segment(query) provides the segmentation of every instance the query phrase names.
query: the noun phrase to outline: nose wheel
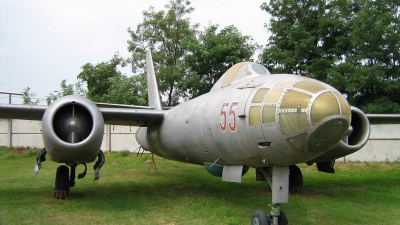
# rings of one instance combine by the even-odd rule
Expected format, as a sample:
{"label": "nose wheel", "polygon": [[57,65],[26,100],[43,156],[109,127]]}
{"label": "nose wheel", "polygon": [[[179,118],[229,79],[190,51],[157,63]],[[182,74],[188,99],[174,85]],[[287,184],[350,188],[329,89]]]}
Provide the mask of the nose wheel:
{"label": "nose wheel", "polygon": [[253,215],[251,225],[272,225],[276,224],[281,225],[286,225],[288,224],[288,220],[286,215],[283,210],[279,210],[279,216],[277,216],[278,223],[273,223],[274,221],[274,217],[270,215],[271,216],[267,216],[265,212],[261,210],[257,210]]}
{"label": "nose wheel", "polygon": [[253,214],[252,219],[252,221],[251,225],[268,225],[270,224],[269,219],[264,211],[260,210],[258,210]]}
{"label": "nose wheel", "polygon": [[286,167],[273,167],[269,170],[265,170],[263,171],[271,187],[272,193],[272,204],[270,204],[271,208],[270,214],[268,216],[263,210],[258,210],[253,214],[251,224],[254,225],[287,225],[288,223],[287,217],[283,210],[280,209],[280,203],[288,203],[289,191],[289,166]]}

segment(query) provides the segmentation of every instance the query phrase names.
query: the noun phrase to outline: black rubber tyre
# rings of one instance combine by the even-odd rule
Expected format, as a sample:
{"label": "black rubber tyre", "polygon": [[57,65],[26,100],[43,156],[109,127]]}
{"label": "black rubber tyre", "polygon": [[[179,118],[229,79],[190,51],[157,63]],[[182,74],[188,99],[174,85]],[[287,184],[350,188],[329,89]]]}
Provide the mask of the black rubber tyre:
{"label": "black rubber tyre", "polygon": [[260,210],[258,210],[253,214],[252,218],[251,225],[268,225],[270,224],[267,216],[264,211]]}
{"label": "black rubber tyre", "polygon": [[64,165],[62,165],[57,168],[55,183],[55,191],[69,191],[69,170],[68,166]]}
{"label": "black rubber tyre", "polygon": [[302,187],[303,185],[303,178],[302,173],[300,169],[297,165],[293,165],[289,166],[290,173],[289,174],[289,190],[291,190],[294,188],[298,187]]}
{"label": "black rubber tyre", "polygon": [[280,210],[280,215],[278,219],[278,224],[281,225],[288,225],[288,220],[286,215],[284,211],[282,210]]}

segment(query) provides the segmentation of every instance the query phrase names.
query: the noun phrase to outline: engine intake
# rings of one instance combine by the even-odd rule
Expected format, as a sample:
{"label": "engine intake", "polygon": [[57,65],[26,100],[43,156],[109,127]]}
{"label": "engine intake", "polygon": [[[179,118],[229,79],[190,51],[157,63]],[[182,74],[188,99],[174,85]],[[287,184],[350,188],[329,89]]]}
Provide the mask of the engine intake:
{"label": "engine intake", "polygon": [[92,130],[93,126],[93,122],[89,111],[83,106],[72,103],[73,104],[63,106],[55,113],[53,121],[53,127],[56,135],[62,140],[69,143],[78,143],[86,139],[90,134]]}
{"label": "engine intake", "polygon": [[369,138],[370,132],[370,124],[368,119],[364,113],[359,109],[352,106],[351,111],[352,116],[351,123],[348,133],[343,139],[330,150],[324,154],[313,160],[313,162],[324,162],[340,158],[353,153],[361,149],[367,142]]}
{"label": "engine intake", "polygon": [[100,149],[104,133],[104,120],[102,115],[97,106],[88,99],[81,96],[66,96],[57,100],[50,105],[43,116],[42,123],[42,133],[45,147],[51,160],[69,165],[92,162],[98,154]]}

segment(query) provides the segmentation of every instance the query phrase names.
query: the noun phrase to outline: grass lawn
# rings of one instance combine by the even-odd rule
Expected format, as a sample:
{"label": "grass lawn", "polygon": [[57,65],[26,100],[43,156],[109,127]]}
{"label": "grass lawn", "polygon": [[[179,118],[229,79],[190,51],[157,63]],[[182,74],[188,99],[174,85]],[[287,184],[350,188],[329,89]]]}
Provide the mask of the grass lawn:
{"label": "grass lawn", "polygon": [[[204,167],[176,162],[157,157],[156,162],[159,173],[147,172],[149,168],[148,155],[142,157],[124,152],[116,153],[106,153],[106,163],[100,171],[100,180],[94,181],[92,164],[88,165],[88,174],[84,179],[76,180],[76,187],[72,188],[70,198],[66,200],[58,200],[52,198],[56,168],[60,165],[46,160],[37,177],[33,173],[36,151],[19,151],[0,147],[0,224],[147,224],[166,224],[170,225],[187,224],[250,224],[252,214],[258,209],[270,211],[271,192],[267,182],[255,182],[255,173],[253,168],[244,176],[242,184],[222,182],[220,178],[209,175]],[[328,174],[317,172],[315,166],[299,165],[303,172],[306,194],[291,194],[289,202],[281,207],[286,213],[290,224],[400,224],[400,162],[392,163],[368,163],[352,162],[335,164],[336,174]],[[83,166],[78,166],[77,173],[83,172]]]}

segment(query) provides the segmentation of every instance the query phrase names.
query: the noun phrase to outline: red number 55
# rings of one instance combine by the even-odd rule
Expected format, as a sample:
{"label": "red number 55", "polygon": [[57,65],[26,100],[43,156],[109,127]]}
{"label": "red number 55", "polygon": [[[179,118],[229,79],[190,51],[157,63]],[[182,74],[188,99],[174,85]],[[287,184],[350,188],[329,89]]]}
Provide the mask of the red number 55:
{"label": "red number 55", "polygon": [[[222,120],[219,125],[221,130],[224,131],[226,130],[228,124],[230,130],[232,131],[236,131],[236,107],[238,106],[238,102],[233,102],[231,103],[223,103],[220,114]],[[227,116],[227,111],[229,107],[229,112]],[[230,108],[229,106],[230,104]]]}

